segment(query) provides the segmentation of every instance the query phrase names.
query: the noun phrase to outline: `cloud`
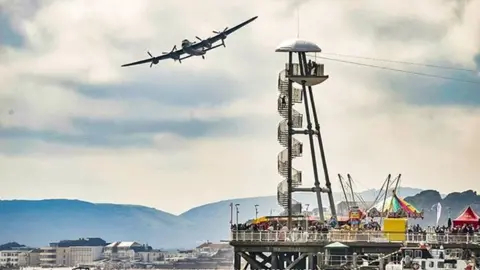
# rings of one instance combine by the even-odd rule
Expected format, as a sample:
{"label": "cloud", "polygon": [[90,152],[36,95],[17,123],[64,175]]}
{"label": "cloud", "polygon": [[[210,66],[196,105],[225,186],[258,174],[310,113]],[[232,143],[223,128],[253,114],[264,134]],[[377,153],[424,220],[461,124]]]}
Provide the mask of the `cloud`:
{"label": "cloud", "polygon": [[33,150],[35,145],[29,144],[24,145],[25,141],[50,143],[62,145],[102,148],[130,148],[134,147],[141,148],[158,147],[165,144],[162,140],[171,140],[173,136],[177,138],[190,139],[204,138],[205,137],[213,138],[230,134],[237,134],[243,132],[237,128],[242,123],[241,119],[223,119],[206,121],[204,120],[193,119],[181,121],[163,120],[157,121],[147,120],[141,121],[137,120],[133,121],[119,119],[113,120],[96,120],[85,118],[72,119],[72,125],[75,133],[71,134],[63,132],[48,130],[41,131],[24,128],[0,128],[0,138],[10,141],[5,145],[0,145],[0,151],[4,149],[9,153],[16,149],[24,153],[29,148]]}
{"label": "cloud", "polygon": [[165,72],[154,77],[139,81],[134,81],[116,84],[98,85],[93,84],[87,85],[79,85],[75,87],[76,91],[85,96],[95,99],[118,100],[148,100],[164,105],[173,104],[180,107],[191,107],[200,104],[208,106],[216,106],[225,103],[231,102],[243,95],[241,85],[237,84],[235,78],[229,77],[226,73],[203,74],[188,74],[188,80],[180,83],[176,80],[170,79],[176,74],[169,72]]}
{"label": "cloud", "polygon": [[13,29],[9,18],[0,11],[0,23],[2,26],[2,28],[0,28],[0,53],[1,51],[1,47],[10,46],[18,47],[22,46],[23,42],[23,40],[21,36],[16,33],[14,29]]}
{"label": "cloud", "polygon": [[[375,36],[379,39],[389,41],[396,41],[400,40],[405,42],[428,41],[439,40],[447,34],[445,28],[440,24],[431,24],[418,19],[399,18],[395,18],[394,20],[385,23],[376,27],[375,32]],[[417,31],[411,31],[413,27]]]}
{"label": "cloud", "polygon": [[479,52],[476,56],[475,54],[474,60],[476,67],[477,70],[480,70],[480,54]]}
{"label": "cloud", "polygon": [[[178,213],[198,204],[225,198],[273,194],[281,178],[276,171],[276,155],[282,149],[276,141],[277,124],[281,119],[276,111],[277,76],[284,66],[286,55],[273,51],[282,40],[298,35],[294,7],[300,4],[300,37],[317,42],[324,51],[416,62],[450,65],[474,69],[480,54],[480,24],[476,11],[480,9],[478,1],[429,0],[418,3],[414,10],[409,3],[376,1],[359,4],[328,1],[243,1],[235,4],[210,1],[189,4],[188,10],[179,1],[139,1],[134,3],[106,0],[86,5],[84,1],[0,1],[2,16],[9,21],[8,44],[15,44],[15,35],[22,40],[21,45],[4,46],[0,56],[0,174],[3,198],[45,198],[58,197],[149,205]],[[435,188],[445,191],[478,187],[469,179],[475,179],[480,158],[476,140],[480,135],[477,86],[423,77],[408,75],[325,61],[325,69],[331,78],[314,89],[331,174],[350,172],[364,187],[378,187],[388,173],[404,173],[402,185]],[[122,64],[146,57],[147,49],[158,55],[186,38],[206,37],[216,30],[231,26],[258,14],[257,20],[227,39],[227,47],[208,52],[206,60],[193,57],[180,64],[165,60],[152,68],[145,66],[121,68]],[[295,159],[295,166],[304,171],[305,185],[313,184],[310,159],[307,151],[304,158]],[[473,79],[461,74],[428,70],[437,74]],[[24,189],[37,184],[42,183],[42,189]]]}

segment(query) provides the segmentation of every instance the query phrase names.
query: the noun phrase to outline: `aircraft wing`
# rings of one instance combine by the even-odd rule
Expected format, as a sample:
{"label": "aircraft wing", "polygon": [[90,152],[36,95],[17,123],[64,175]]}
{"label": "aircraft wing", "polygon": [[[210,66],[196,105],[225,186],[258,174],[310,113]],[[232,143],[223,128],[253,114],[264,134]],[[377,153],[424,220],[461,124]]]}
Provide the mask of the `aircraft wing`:
{"label": "aircraft wing", "polygon": [[[221,32],[214,32],[217,33],[215,36],[211,37],[206,40],[208,43],[213,44],[216,42],[227,38],[227,36],[238,30],[258,18],[258,16],[256,16],[250,19],[231,28],[225,28],[225,30]],[[204,46],[204,42],[201,42],[197,43],[192,46],[193,48],[198,47],[202,47]]]}
{"label": "aircraft wing", "polygon": [[183,49],[178,50],[168,53],[160,56],[153,57],[146,59],[130,63],[122,65],[121,67],[125,67],[130,66],[148,63],[158,62],[157,63],[162,60],[168,59],[172,59],[176,60],[180,59],[181,55],[182,55],[185,53]]}

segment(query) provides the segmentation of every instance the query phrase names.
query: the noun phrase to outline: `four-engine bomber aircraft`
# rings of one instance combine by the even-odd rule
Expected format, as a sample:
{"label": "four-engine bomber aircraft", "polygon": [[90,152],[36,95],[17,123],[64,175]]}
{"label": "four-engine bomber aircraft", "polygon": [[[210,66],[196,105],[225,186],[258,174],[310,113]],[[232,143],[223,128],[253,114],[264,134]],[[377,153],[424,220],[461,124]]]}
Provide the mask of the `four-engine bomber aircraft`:
{"label": "four-engine bomber aircraft", "polygon": [[[226,47],[224,41],[228,35],[236,31],[246,25],[255,20],[259,16],[256,16],[232,28],[226,27],[222,32],[216,31],[212,31],[217,35],[204,40],[198,37],[196,37],[200,42],[192,42],[186,39],[181,42],[182,49],[176,50],[176,44],[170,52],[162,52],[163,55],[154,57],[150,52],[147,52],[151,58],[127,64],[122,65],[122,67],[130,66],[139,64],[150,63],[150,67],[155,64],[158,64],[159,61],[167,59],[172,59],[181,63],[181,61],[190,57],[195,56],[200,56],[205,60],[205,55],[207,51],[214,49],[218,47],[222,46]],[[213,44],[218,41],[222,42],[219,44]],[[187,57],[182,55],[187,54]]]}

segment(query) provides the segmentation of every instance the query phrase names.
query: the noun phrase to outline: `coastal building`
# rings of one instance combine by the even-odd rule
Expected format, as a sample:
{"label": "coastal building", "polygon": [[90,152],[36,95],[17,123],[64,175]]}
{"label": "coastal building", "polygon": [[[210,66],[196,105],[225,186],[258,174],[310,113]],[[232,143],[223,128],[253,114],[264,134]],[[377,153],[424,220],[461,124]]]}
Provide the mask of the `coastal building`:
{"label": "coastal building", "polygon": [[36,266],[40,265],[40,261],[39,257],[40,253],[40,250],[32,249],[20,249],[16,250],[4,250],[0,251],[0,266],[11,266],[15,267],[19,266],[23,267],[24,266]]}
{"label": "coastal building", "polygon": [[209,254],[216,253],[220,250],[229,249],[231,248],[229,244],[227,243],[213,243],[208,241],[196,247],[195,252],[201,254]]}
{"label": "coastal building", "polygon": [[0,251],[0,265],[5,266],[18,266],[18,262],[19,254],[23,251],[17,250],[3,250],[5,251]]}
{"label": "coastal building", "polygon": [[82,238],[75,240],[65,240],[55,243],[50,243],[50,246],[41,248],[40,256],[40,266],[44,267],[63,266],[67,266],[71,267],[86,264],[90,264],[100,259],[101,259],[106,242],[100,238]]}
{"label": "coastal building", "polygon": [[139,252],[144,251],[148,251],[148,246],[145,246],[136,242],[124,242],[119,241],[108,244],[110,245],[105,246],[104,251],[104,257],[111,260],[115,259],[122,260],[136,260],[141,258]]}
{"label": "coastal building", "polygon": [[39,249],[32,249],[34,250],[29,250],[23,251],[19,254],[18,259],[18,266],[22,267],[31,266],[39,266],[40,264],[40,254],[41,250]]}
{"label": "coastal building", "polygon": [[81,265],[90,264],[98,260],[102,257],[104,247],[102,246],[73,246],[69,248],[69,266],[76,266]]}
{"label": "coastal building", "polygon": [[48,246],[50,247],[44,247],[40,248],[40,253],[39,257],[40,261],[40,266],[43,267],[65,266],[69,266],[69,258],[68,247]]}
{"label": "coastal building", "polygon": [[145,263],[154,263],[164,261],[166,256],[167,252],[160,250],[149,250],[147,251],[140,251],[138,252],[138,256],[141,261]]}

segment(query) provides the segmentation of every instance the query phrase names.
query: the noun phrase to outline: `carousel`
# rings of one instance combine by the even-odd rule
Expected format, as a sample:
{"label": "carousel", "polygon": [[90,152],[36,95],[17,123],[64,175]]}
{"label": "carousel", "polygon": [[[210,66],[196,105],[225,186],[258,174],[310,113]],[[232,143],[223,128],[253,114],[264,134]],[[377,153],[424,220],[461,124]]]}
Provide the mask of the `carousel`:
{"label": "carousel", "polygon": [[375,218],[383,217],[390,218],[423,218],[424,214],[423,211],[424,210],[420,211],[415,207],[397,195],[394,190],[392,197],[386,199],[385,202],[380,202],[375,205],[368,210],[368,217]]}
{"label": "carousel", "polygon": [[421,211],[397,195],[395,191],[394,191],[392,196],[384,201],[381,205],[376,205],[368,210],[368,216],[373,219],[379,219],[383,226],[382,230],[387,238],[391,241],[405,241],[408,224],[408,219],[412,219],[423,218],[424,215],[423,210]]}
{"label": "carousel", "polygon": [[412,219],[423,218],[424,214],[423,211],[419,211],[416,207],[406,201],[397,194],[397,190],[400,183],[401,176],[400,174],[391,181],[391,175],[388,175],[378,193],[373,203],[368,205],[363,198],[359,197],[359,193],[354,192],[353,179],[349,174],[346,181],[339,175],[340,182],[346,201],[349,206],[348,217],[345,223],[338,223],[339,226],[334,227],[335,230],[373,231],[377,231],[378,233],[392,241],[400,241],[404,240],[407,231],[408,219]]}

